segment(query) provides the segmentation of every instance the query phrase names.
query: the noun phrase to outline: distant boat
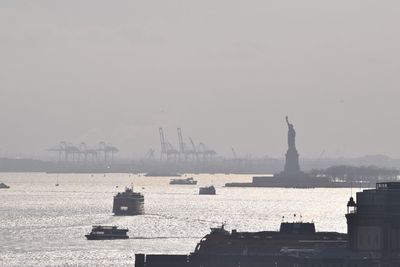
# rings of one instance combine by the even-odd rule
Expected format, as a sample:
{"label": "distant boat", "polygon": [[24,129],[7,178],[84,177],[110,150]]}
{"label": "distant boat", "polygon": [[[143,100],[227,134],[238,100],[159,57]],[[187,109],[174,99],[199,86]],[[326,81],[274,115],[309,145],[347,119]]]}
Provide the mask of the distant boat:
{"label": "distant boat", "polygon": [[175,185],[196,185],[197,183],[196,179],[195,181],[191,176],[190,178],[180,179],[174,179],[170,180],[170,183],[168,184]]}
{"label": "distant boat", "polygon": [[59,186],[59,183],[56,183],[55,185],[56,187]]}
{"label": "distant boat", "polygon": [[200,187],[199,192],[200,195],[214,195],[216,194],[216,190],[214,186],[210,186],[206,187]]}
{"label": "distant boat", "polygon": [[3,183],[0,183],[0,189],[8,189],[11,187]]}
{"label": "distant boat", "polygon": [[128,239],[129,237],[126,233],[130,230],[126,229],[120,229],[119,230],[117,226],[92,226],[92,229],[90,233],[84,236],[89,240],[103,240],[122,239]]}
{"label": "distant boat", "polygon": [[114,215],[118,216],[135,215],[140,215],[144,213],[144,197],[141,193],[133,191],[133,186],[130,188],[126,187],[124,192],[120,192],[118,193],[114,196],[113,205],[113,211]]}

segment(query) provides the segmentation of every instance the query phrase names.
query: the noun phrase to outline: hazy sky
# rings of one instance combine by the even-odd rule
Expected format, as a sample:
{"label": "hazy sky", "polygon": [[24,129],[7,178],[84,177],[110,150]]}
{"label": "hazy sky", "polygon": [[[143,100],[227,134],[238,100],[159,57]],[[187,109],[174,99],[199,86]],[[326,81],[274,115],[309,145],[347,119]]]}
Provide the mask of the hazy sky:
{"label": "hazy sky", "polygon": [[239,156],[245,155],[282,157],[285,153],[287,128],[284,119],[287,114],[297,130],[297,147],[302,157],[318,157],[325,149],[325,156],[353,156],[384,153],[394,157],[400,157],[400,107],[400,1],[344,0],[286,0],[234,1],[230,0],[110,1],[96,0],[32,1],[0,0],[0,154],[28,154],[45,155],[48,148],[63,140],[77,143],[83,141],[93,145],[102,140],[112,143],[120,148],[122,156],[143,156],[150,147],[159,150],[158,126],[164,127],[167,137],[173,145],[177,143],[176,127],[182,127],[185,138],[191,137],[197,142],[203,142],[223,155],[231,155],[230,148],[234,147]]}

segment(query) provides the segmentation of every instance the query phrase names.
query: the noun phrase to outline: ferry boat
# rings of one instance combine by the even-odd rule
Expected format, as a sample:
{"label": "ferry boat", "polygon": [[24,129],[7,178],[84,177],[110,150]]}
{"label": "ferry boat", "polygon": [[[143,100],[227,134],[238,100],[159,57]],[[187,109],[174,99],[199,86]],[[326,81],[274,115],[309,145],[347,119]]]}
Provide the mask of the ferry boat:
{"label": "ferry boat", "polygon": [[197,183],[196,179],[195,181],[191,176],[190,178],[180,179],[174,179],[170,180],[170,184],[173,185],[196,185]]}
{"label": "ferry boat", "polygon": [[299,249],[312,249],[326,247],[339,247],[343,248],[347,246],[347,235],[334,232],[316,232],[314,223],[310,222],[282,222],[279,231],[243,232],[232,230],[232,233],[225,230],[223,224],[221,227],[211,228],[211,233],[205,236],[197,245],[195,249],[195,254],[234,254],[239,255],[245,251],[249,254],[256,254],[258,255],[274,253],[279,253],[283,247],[287,247]]}
{"label": "ferry boat", "polygon": [[92,226],[92,231],[88,234],[84,236],[89,240],[103,240],[122,239],[128,239],[129,237],[126,233],[130,230],[126,229],[120,229],[119,230],[117,226]]}
{"label": "ferry boat", "polygon": [[207,187],[200,187],[199,190],[199,194],[202,195],[214,195],[216,194],[216,190],[214,186],[209,186]]}
{"label": "ferry boat", "polygon": [[[316,232],[314,223],[304,222],[281,222],[280,231],[240,232],[234,229],[230,232],[225,229],[224,224],[222,226],[211,228],[211,232],[202,238],[196,246],[194,251],[188,255],[172,255],[136,254],[135,267],[159,266],[160,258],[165,266],[184,267],[214,266],[223,267],[250,267],[271,266],[294,267],[292,266],[307,267],[319,266],[323,267],[332,266],[336,267],[349,265],[323,265],[312,258],[319,258],[318,254],[340,253],[340,257],[347,258],[350,254],[346,249],[348,242],[347,235],[335,232]],[[311,265],[304,265],[297,260],[302,257],[311,262]],[[329,261],[330,264],[335,262]]]}
{"label": "ferry boat", "polygon": [[133,191],[133,186],[130,188],[126,187],[124,192],[120,192],[118,193],[114,196],[113,205],[113,211],[114,215],[118,216],[131,215],[139,215],[144,213],[144,197],[141,193]]}

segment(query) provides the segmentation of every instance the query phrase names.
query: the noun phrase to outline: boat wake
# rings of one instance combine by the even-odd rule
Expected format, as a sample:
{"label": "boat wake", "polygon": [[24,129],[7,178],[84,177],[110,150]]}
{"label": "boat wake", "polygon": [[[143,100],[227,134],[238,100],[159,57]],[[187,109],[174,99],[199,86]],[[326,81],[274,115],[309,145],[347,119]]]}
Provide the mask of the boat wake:
{"label": "boat wake", "polygon": [[195,222],[206,223],[219,224],[222,222],[218,221],[208,220],[196,218],[186,218],[175,216],[159,214],[148,214],[147,212],[146,216],[150,216],[159,217],[170,220],[171,219],[173,219],[188,222]]}

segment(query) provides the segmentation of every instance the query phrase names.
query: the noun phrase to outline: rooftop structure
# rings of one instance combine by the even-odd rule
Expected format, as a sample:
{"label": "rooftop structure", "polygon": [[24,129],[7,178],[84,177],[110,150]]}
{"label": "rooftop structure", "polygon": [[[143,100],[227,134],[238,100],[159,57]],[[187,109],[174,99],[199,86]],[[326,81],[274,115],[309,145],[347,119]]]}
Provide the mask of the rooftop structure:
{"label": "rooftop structure", "polygon": [[350,248],[353,252],[365,255],[367,257],[384,259],[390,262],[400,262],[400,182],[387,182],[385,183],[377,183],[375,189],[364,190],[363,192],[357,192],[356,201],[351,198],[348,204],[348,213],[346,216],[347,219]]}

